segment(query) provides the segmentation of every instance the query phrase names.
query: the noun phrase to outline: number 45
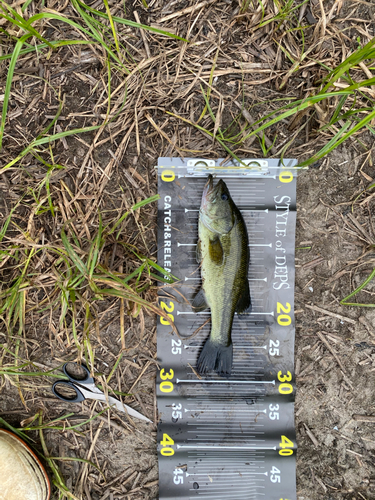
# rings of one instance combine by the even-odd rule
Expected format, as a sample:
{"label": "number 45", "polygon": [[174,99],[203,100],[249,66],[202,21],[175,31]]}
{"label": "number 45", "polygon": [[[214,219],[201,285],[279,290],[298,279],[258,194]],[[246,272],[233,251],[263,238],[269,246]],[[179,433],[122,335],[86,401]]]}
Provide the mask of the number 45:
{"label": "number 45", "polygon": [[280,471],[279,469],[274,466],[273,466],[270,472],[270,478],[271,482],[275,483],[279,483],[281,482]]}
{"label": "number 45", "polygon": [[174,482],[176,485],[181,484],[183,484],[184,480],[183,475],[182,475],[183,473],[182,469],[178,468],[177,467],[174,471]]}

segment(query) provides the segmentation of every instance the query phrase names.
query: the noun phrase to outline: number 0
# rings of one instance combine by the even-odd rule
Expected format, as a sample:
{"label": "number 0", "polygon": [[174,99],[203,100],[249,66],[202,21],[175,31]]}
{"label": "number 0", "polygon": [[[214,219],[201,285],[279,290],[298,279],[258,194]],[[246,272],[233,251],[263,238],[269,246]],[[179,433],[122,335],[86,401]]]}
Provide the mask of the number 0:
{"label": "number 0", "polygon": [[282,172],[279,176],[279,180],[284,183],[288,183],[292,181],[293,180],[293,176],[292,172],[288,171],[284,171],[286,172]]}
{"label": "number 0", "polygon": [[168,447],[165,447],[161,449],[160,452],[163,456],[170,456],[174,455],[174,450],[172,448]]}
{"label": "number 0", "polygon": [[160,390],[163,392],[168,393],[173,391],[174,386],[172,382],[168,381],[163,381],[160,385]]}
{"label": "number 0", "polygon": [[163,171],[161,175],[161,179],[165,182],[170,182],[174,181],[175,177],[175,173],[171,170],[163,170]]}
{"label": "number 0", "polygon": [[284,314],[277,316],[277,321],[280,326],[287,326],[291,324],[291,320],[292,321],[290,316],[285,314]]}
{"label": "number 0", "polygon": [[285,383],[283,383],[279,385],[279,393],[285,395],[291,394],[293,392],[293,388],[291,384]]}
{"label": "number 0", "polygon": [[293,455],[293,450],[291,449],[282,449],[284,450],[279,450],[279,455],[284,456],[288,456]]}

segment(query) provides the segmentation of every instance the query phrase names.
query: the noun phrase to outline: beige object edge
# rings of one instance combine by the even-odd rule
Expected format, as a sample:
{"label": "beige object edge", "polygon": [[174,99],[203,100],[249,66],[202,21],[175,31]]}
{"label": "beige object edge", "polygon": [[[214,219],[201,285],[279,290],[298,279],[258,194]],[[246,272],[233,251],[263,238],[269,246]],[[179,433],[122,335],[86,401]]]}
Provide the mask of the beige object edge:
{"label": "beige object edge", "polygon": [[0,500],[48,500],[50,497],[50,483],[47,475],[42,465],[36,456],[32,451],[22,440],[12,433],[0,428]]}

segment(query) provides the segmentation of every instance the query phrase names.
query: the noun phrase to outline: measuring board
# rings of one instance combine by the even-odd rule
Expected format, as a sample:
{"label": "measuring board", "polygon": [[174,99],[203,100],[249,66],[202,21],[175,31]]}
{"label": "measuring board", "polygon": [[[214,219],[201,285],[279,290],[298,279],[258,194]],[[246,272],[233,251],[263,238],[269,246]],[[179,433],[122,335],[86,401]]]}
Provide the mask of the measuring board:
{"label": "measuring board", "polygon": [[[161,368],[157,380],[157,395],[160,420],[158,425],[159,499],[256,500],[296,500],[295,471],[296,443],[294,421],[294,263],[296,204],[296,160],[243,160],[248,166],[230,164],[220,168],[222,160],[159,158],[158,165],[158,264],[181,280],[171,285],[162,285],[159,289],[159,304],[176,326],[180,336],[174,333],[167,319],[159,316],[157,329],[158,359]],[[249,282],[253,310],[240,316],[235,315],[232,328],[233,364],[231,376],[225,379],[213,372],[199,379],[194,371],[199,353],[210,332],[210,311],[194,313],[190,305],[201,284],[200,270],[195,255],[198,232],[198,219],[202,193],[209,173],[225,181],[233,200],[241,212],[247,226],[250,250]]]}

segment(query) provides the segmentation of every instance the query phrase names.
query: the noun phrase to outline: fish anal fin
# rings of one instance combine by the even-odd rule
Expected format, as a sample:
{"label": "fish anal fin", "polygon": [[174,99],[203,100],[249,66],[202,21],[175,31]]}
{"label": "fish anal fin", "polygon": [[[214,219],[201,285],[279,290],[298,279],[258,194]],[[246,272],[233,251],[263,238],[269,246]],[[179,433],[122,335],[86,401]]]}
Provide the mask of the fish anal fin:
{"label": "fish anal fin", "polygon": [[219,238],[215,238],[214,240],[210,240],[209,245],[209,256],[210,258],[215,264],[220,265],[222,264],[224,255],[223,248],[221,242]]}
{"label": "fish anal fin", "polygon": [[241,314],[246,311],[250,312],[251,310],[251,301],[249,285],[248,281],[246,279],[246,281],[243,292],[238,301],[236,306],[236,310],[238,314]]}
{"label": "fish anal fin", "polygon": [[209,306],[207,303],[205,295],[203,289],[201,289],[194,298],[191,305],[194,312],[201,312],[209,308]]}

